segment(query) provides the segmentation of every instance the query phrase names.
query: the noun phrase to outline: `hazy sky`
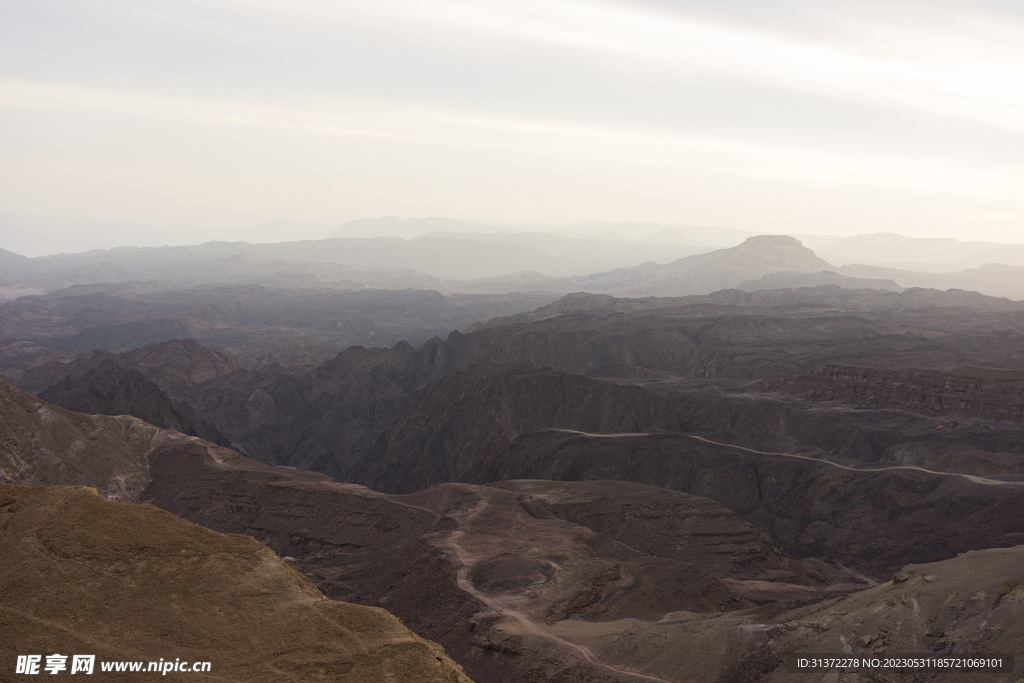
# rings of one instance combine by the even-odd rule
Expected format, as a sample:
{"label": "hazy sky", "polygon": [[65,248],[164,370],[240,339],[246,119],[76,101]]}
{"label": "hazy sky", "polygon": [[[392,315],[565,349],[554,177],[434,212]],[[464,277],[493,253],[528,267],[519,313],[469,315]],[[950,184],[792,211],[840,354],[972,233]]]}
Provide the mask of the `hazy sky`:
{"label": "hazy sky", "polygon": [[838,234],[890,231],[911,235],[1024,242],[1024,4],[1013,1],[639,0],[614,2],[590,0],[0,0],[0,246],[31,255],[99,246],[200,242],[276,218],[334,224],[367,216],[483,218],[513,222],[642,221],[729,225],[757,231]]}

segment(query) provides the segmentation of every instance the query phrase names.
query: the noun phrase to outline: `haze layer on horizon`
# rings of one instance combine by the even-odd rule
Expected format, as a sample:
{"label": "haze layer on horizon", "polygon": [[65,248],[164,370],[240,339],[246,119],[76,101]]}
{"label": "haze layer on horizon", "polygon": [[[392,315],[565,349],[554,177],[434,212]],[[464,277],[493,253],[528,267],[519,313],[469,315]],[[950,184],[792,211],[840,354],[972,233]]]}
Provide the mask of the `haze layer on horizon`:
{"label": "haze layer on horizon", "polygon": [[144,246],[230,239],[233,230],[279,218],[333,224],[368,216],[484,218],[508,222],[634,221],[730,225],[753,231],[830,234],[883,232],[1017,243],[1024,224],[1024,11],[1017,2],[952,0],[876,2],[597,0],[389,0],[167,0],[158,4],[121,0],[0,2],[0,247],[30,255],[129,244]]}

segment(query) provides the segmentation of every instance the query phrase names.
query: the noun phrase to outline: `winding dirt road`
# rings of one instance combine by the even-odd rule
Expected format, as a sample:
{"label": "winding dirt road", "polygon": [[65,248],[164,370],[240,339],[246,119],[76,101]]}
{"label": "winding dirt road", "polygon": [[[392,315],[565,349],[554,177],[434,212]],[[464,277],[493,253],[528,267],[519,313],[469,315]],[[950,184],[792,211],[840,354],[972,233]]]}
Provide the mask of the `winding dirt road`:
{"label": "winding dirt road", "polygon": [[[1022,486],[1024,482],[1012,482],[990,479],[974,475],[932,470],[915,466],[894,466],[870,468],[866,467],[851,467],[823,459],[787,453],[761,451],[756,449],[718,441],[686,433],[685,437],[712,445],[731,448],[756,454],[798,459],[821,463],[852,472],[883,472],[903,470],[911,470],[941,476],[960,477],[978,484],[989,485]],[[595,438],[613,438],[650,436],[650,433],[615,433],[607,434],[583,432],[576,430],[556,428],[549,428],[541,431],[553,431],[580,435]]]}
{"label": "winding dirt road", "polygon": [[491,610],[498,613],[515,624],[518,631],[531,634],[552,641],[569,648],[585,661],[595,666],[620,676],[626,676],[642,681],[649,681],[657,683],[678,683],[678,681],[645,674],[603,661],[590,649],[565,637],[551,632],[525,615],[509,608],[500,601],[477,589],[470,579],[471,571],[480,559],[465,549],[460,542],[473,520],[490,505],[482,491],[479,500],[470,508],[447,514],[458,522],[460,528],[450,533],[445,542],[446,548],[459,565],[456,576],[458,587]]}
{"label": "winding dirt road", "polygon": [[998,480],[994,480],[972,475],[931,470],[915,466],[896,466],[873,468],[850,467],[827,460],[812,457],[793,454],[761,451],[746,447],[723,443],[695,435],[686,435],[689,438],[714,445],[728,447],[757,454],[800,459],[826,464],[841,469],[854,472],[885,472],[903,470],[913,470],[935,475],[944,476],[960,477],[979,484],[990,485],[1022,485],[1018,482],[1006,482]]}

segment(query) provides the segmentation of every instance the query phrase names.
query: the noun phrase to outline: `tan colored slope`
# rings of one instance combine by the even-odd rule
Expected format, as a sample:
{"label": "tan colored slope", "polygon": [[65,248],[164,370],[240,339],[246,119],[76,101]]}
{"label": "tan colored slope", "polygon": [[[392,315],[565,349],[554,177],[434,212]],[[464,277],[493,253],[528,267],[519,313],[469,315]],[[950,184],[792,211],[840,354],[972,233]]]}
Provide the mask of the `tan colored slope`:
{"label": "tan colored slope", "polygon": [[[200,677],[205,681],[290,682],[314,683],[321,681],[470,683],[470,679],[437,645],[420,638],[385,610],[341,603],[325,598],[311,581],[289,567],[267,547],[246,536],[219,534],[150,506],[107,501],[90,488],[0,485],[0,631],[3,643],[0,672],[13,673],[16,654],[96,654],[98,680],[104,680],[99,662],[115,660],[157,661],[166,660],[210,661],[213,669]],[[169,674],[160,680],[197,680],[197,674]],[[128,674],[105,674],[111,678],[139,678]]]}

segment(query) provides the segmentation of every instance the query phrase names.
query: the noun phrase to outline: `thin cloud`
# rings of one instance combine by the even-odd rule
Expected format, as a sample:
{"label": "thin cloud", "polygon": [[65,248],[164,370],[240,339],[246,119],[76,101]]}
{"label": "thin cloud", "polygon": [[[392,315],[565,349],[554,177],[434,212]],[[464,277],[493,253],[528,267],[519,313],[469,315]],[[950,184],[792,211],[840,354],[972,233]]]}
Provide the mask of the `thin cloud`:
{"label": "thin cloud", "polygon": [[[127,213],[120,182],[134,177],[134,216],[143,216],[147,200],[156,216],[172,210],[193,220],[244,220],[295,212],[321,220],[345,211],[412,215],[434,213],[485,215],[493,205],[496,219],[527,215],[571,220],[598,212],[673,220],[772,226],[800,221],[804,231],[861,220],[899,230],[1018,229],[1024,187],[1024,28],[1019,18],[951,0],[933,4],[855,0],[702,3],[697,0],[560,0],[387,0],[168,0],[157,5],[121,0],[99,0],[86,11],[70,0],[38,0],[8,12],[0,31],[7,58],[0,70],[0,154],[18,185],[0,194],[0,204],[25,214],[81,205],[97,216]],[[201,172],[218,191],[199,202],[191,191],[166,198],[145,183],[166,187],[175,172],[186,180]],[[62,162],[96,169],[88,188]],[[342,202],[334,188],[358,187]]]}
{"label": "thin cloud", "polygon": [[663,165],[795,181],[967,192],[978,194],[1000,193],[1013,188],[1024,188],[1024,176],[923,164],[896,157],[850,155],[792,146],[769,145],[762,142],[680,134],[676,132],[589,125],[579,123],[506,118],[488,114],[446,110],[409,103],[396,104],[355,100],[337,100],[329,111],[247,106],[230,103],[141,95],[135,93],[41,83],[0,80],[1,103],[8,106],[76,109],[89,108],[138,116],[178,119],[212,125],[283,130],[305,135],[392,140],[429,145],[467,147],[548,158],[577,158],[581,156],[627,164]]}
{"label": "thin cloud", "polygon": [[[659,72],[663,77],[701,80],[722,78],[877,106],[902,107],[927,116],[963,118],[1024,132],[1024,53],[997,48],[1024,44],[1024,26],[958,13],[942,15],[943,20],[928,26],[915,17],[892,14],[869,21],[856,14],[843,21],[842,39],[813,41],[774,32],[692,18],[676,13],[599,0],[562,0],[556,3],[538,0],[393,0],[387,3],[255,0],[221,0],[227,7],[272,18],[320,25],[366,23],[388,31],[403,31],[422,40],[462,40],[475,46],[517,46],[522,50],[559,49],[619,72],[632,70],[647,78]],[[963,31],[965,24],[974,30],[966,37]]]}

